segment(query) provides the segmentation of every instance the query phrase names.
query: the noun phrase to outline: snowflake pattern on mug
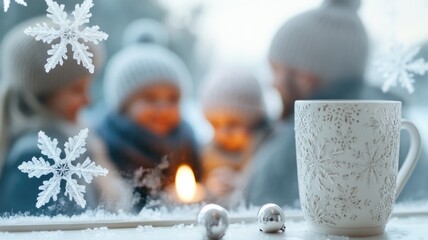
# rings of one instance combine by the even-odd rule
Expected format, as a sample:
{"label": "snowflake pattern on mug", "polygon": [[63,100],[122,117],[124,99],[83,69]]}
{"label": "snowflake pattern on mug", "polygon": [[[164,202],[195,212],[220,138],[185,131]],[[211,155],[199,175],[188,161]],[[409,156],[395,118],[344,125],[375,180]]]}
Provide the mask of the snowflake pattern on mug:
{"label": "snowflake pattern on mug", "polygon": [[313,194],[308,191],[305,192],[307,202],[302,205],[302,209],[305,214],[306,215],[310,216],[312,223],[317,224],[323,224],[332,226],[336,225],[336,220],[338,217],[332,209],[329,199],[322,199],[320,195]]}
{"label": "snowflake pattern on mug", "polygon": [[344,130],[337,129],[336,132],[337,135],[331,138],[330,140],[337,145],[339,145],[342,150],[348,149],[350,150],[352,146],[356,141],[356,136],[354,136],[350,127],[349,127]]}
{"label": "snowflake pattern on mug", "polygon": [[[369,122],[364,125],[371,128],[377,133],[380,134],[381,139],[387,146],[385,151],[393,155],[390,158],[395,159],[399,152],[395,150],[396,146],[400,144],[400,138],[395,136],[395,133],[400,131],[401,127],[401,123],[400,119],[394,118],[394,116],[401,116],[401,112],[396,108],[392,106],[383,106],[385,107],[378,108],[374,111],[368,111],[369,116],[371,114]],[[379,112],[388,117],[386,118],[379,119],[374,116],[373,112]],[[398,167],[398,162],[393,161],[394,169]]]}
{"label": "snowflake pattern on mug", "polygon": [[[399,135],[401,126],[400,111],[395,105],[384,104],[378,106],[375,110],[364,104],[322,104],[296,104],[296,120],[295,124],[297,151],[297,165],[299,172],[299,187],[306,199],[302,204],[302,208],[305,215],[312,223],[328,226],[334,226],[345,220],[352,222],[358,221],[360,211],[368,211],[372,221],[386,221],[391,214],[393,204],[395,199],[396,171],[398,171],[398,159]],[[373,129],[373,135],[363,145],[360,140],[361,134],[354,130],[356,125]],[[377,194],[370,196],[365,196],[359,188],[369,189],[380,187]],[[369,114],[367,119],[361,116]]]}
{"label": "snowflake pattern on mug", "polygon": [[354,154],[355,158],[362,161],[351,164],[355,167],[361,171],[357,172],[352,172],[351,175],[355,175],[357,179],[367,179],[367,184],[370,185],[375,180],[377,184],[384,175],[384,171],[388,169],[388,165],[391,163],[390,158],[389,148],[379,143],[379,140],[374,139],[371,143],[367,142],[365,144],[365,151],[357,150]]}
{"label": "snowflake pattern on mug", "polygon": [[342,162],[335,161],[335,157],[341,154],[342,151],[333,148],[329,148],[329,144],[325,141],[321,141],[320,145],[315,144],[318,141],[312,141],[311,139],[307,139],[306,143],[300,145],[303,146],[301,153],[303,153],[302,160],[304,161],[299,161],[306,167],[301,166],[301,169],[305,169],[303,172],[303,176],[306,181],[310,182],[319,189],[324,189],[330,183],[334,182],[334,178],[337,177],[337,168],[339,168]]}
{"label": "snowflake pattern on mug", "polygon": [[349,105],[343,104],[342,106],[334,107],[332,105],[326,104],[323,106],[318,108],[318,111],[323,112],[324,112],[323,122],[329,122],[333,123],[333,125],[339,129],[344,127],[345,125],[348,126],[359,122],[358,117],[361,113],[362,109],[359,108],[357,104]]}
{"label": "snowflake pattern on mug", "polygon": [[311,105],[297,105],[296,107],[296,111],[301,113],[300,117],[296,119],[295,126],[295,130],[298,129],[306,134],[310,134],[314,136],[322,130],[323,126],[318,125],[318,116],[313,113],[314,112],[308,111],[310,106]]}
{"label": "snowflake pattern on mug", "polygon": [[[355,105],[341,105],[336,107],[326,104],[318,108],[318,111],[323,113],[323,122],[329,126],[329,129],[336,132],[336,136],[332,137],[330,140],[341,147],[342,150],[351,149],[352,144],[354,144],[356,140],[356,136],[354,136],[351,127],[354,124],[359,123],[358,117],[362,110]],[[327,124],[331,122],[333,124]]]}
{"label": "snowflake pattern on mug", "polygon": [[352,220],[356,219],[357,215],[350,210],[353,209],[361,209],[361,204],[362,200],[358,198],[358,187],[354,186],[348,186],[350,185],[342,186],[341,184],[337,184],[337,189],[339,193],[337,196],[335,196],[333,200],[336,202],[335,209],[339,209],[340,213],[343,218],[348,218]]}
{"label": "snowflake pattern on mug", "polygon": [[392,175],[385,178],[385,184],[379,191],[381,199],[381,200],[371,212],[373,221],[378,221],[387,220],[390,216],[392,212],[392,208],[395,198],[396,180],[396,176]]}

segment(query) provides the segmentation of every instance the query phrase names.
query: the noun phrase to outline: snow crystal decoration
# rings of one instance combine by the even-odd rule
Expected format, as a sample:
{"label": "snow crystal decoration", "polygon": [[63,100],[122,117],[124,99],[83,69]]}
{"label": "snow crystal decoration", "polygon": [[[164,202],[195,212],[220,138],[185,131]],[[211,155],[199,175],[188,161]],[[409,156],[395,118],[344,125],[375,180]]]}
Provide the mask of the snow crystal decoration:
{"label": "snow crystal decoration", "polygon": [[153,196],[155,194],[161,189],[162,185],[162,175],[163,177],[162,171],[169,168],[169,163],[167,159],[168,158],[163,158],[160,164],[153,168],[144,168],[142,167],[137,170],[134,175],[134,182],[137,187],[144,188],[148,190]]}
{"label": "snow crystal decoration", "polygon": [[90,11],[94,4],[92,0],[86,0],[80,5],[76,3],[75,10],[70,14],[74,17],[73,21],[68,19],[68,15],[64,10],[64,5],[60,5],[52,0],[45,0],[48,6],[47,13],[48,11],[47,17],[52,18],[53,23],[58,25],[59,29],[54,28],[45,23],[37,24],[33,27],[28,27],[25,31],[26,34],[32,36],[38,41],[42,41],[46,43],[51,44],[54,40],[58,39],[61,41],[57,44],[53,44],[51,49],[48,52],[49,57],[45,66],[46,73],[48,72],[56,67],[58,64],[63,65],[63,60],[67,60],[67,46],[70,45],[73,52],[73,58],[80,64],[89,70],[90,73],[94,73],[94,65],[92,60],[93,54],[87,50],[90,48],[82,42],[91,42],[97,45],[100,41],[108,39],[107,34],[99,30],[99,26],[85,27],[82,31],[80,28],[85,24],[89,23],[89,19],[92,15]]}
{"label": "snow crystal decoration", "polygon": [[[4,6],[4,12],[7,12],[10,6],[10,4],[11,0],[3,0]],[[15,0],[15,2],[21,5],[26,6],[27,6],[27,3],[23,0]]]}
{"label": "snow crystal decoration", "polygon": [[108,171],[100,166],[98,166],[87,157],[83,163],[71,164],[79,157],[86,152],[86,139],[88,135],[88,129],[84,129],[76,136],[72,138],[70,137],[65,144],[65,158],[61,160],[61,150],[57,147],[58,143],[57,139],[52,140],[41,130],[38,135],[38,146],[42,154],[53,160],[54,164],[52,165],[42,157],[39,158],[33,157],[31,161],[22,163],[18,168],[21,171],[28,174],[29,178],[35,177],[38,178],[45,175],[54,174],[49,180],[43,182],[43,185],[39,187],[40,192],[37,199],[36,207],[39,208],[49,202],[51,198],[56,202],[57,196],[61,190],[60,184],[62,180],[66,180],[65,195],[69,197],[70,201],[74,201],[84,209],[86,202],[84,198],[85,186],[78,184],[77,180],[73,178],[73,174],[84,179],[87,184],[91,183],[94,177],[107,175]]}
{"label": "snow crystal decoration", "polygon": [[382,88],[382,92],[388,92],[391,87],[396,87],[399,83],[404,89],[405,87],[410,94],[415,90],[413,85],[415,81],[414,78],[415,75],[424,75],[428,70],[428,63],[422,58],[414,59],[420,51],[420,47],[407,48],[402,45],[393,45],[385,55],[379,58],[380,59],[374,63],[377,65],[379,71],[384,79],[384,82]]}

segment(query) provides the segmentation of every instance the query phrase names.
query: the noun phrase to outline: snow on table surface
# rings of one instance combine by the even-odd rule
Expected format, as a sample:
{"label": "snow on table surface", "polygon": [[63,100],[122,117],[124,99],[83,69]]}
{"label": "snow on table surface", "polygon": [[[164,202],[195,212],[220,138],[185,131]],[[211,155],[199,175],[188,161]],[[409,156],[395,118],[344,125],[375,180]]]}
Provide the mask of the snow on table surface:
{"label": "snow on table surface", "polygon": [[[423,239],[428,239],[428,216],[423,217],[397,218],[391,219],[387,226],[385,234],[378,236],[366,238],[350,238],[338,236],[328,236],[315,234],[308,231],[303,221],[290,221],[286,222],[287,229],[285,233],[266,234],[259,231],[256,223],[246,224],[231,224],[223,240],[241,239],[250,240],[269,240],[290,239],[288,240],[305,239],[326,240],[330,239],[334,240],[351,239],[363,239],[367,240],[378,239],[384,240],[397,239],[410,239],[414,240]],[[96,240],[139,239],[162,240],[203,240],[200,231],[195,225],[177,225],[177,226],[165,228],[157,228],[149,226],[140,226],[136,228],[124,229],[115,229],[101,228],[76,231],[33,232],[27,233],[0,233],[0,239],[5,240],[18,240],[22,239],[41,240],[57,239],[66,240],[73,240],[77,239],[82,240]]]}
{"label": "snow on table surface", "polygon": [[[0,218],[0,226],[24,224],[48,224],[53,222],[72,223],[129,221],[135,225],[132,227],[115,229],[102,226],[90,229],[87,224],[82,226],[82,230],[64,231],[65,230],[31,232],[31,226],[27,232],[0,232],[0,240],[19,240],[24,239],[39,240],[54,240],[58,239],[65,240],[71,239],[88,240],[144,239],[155,240],[203,240],[200,231],[193,223],[200,206],[183,206],[172,209],[144,210],[139,215],[116,214],[106,214],[100,211],[90,214],[72,217],[19,217]],[[378,236],[366,238],[353,238],[319,235],[309,232],[299,210],[285,209],[286,218],[286,233],[266,234],[259,232],[257,225],[254,221],[258,208],[241,209],[230,213],[233,222],[240,218],[253,220],[246,223],[231,223],[224,240],[240,239],[251,240],[308,239],[323,240],[331,239],[335,240],[348,239],[363,239],[367,240],[378,239],[384,240],[397,239],[428,239],[428,202],[415,203],[396,206],[393,215],[386,228],[385,234]],[[167,220],[173,222],[177,219],[176,224],[167,227],[155,227],[158,220]],[[187,219],[187,225],[181,224],[180,219]],[[138,220],[145,224],[138,226]],[[150,221],[153,221],[154,225],[149,225]]]}

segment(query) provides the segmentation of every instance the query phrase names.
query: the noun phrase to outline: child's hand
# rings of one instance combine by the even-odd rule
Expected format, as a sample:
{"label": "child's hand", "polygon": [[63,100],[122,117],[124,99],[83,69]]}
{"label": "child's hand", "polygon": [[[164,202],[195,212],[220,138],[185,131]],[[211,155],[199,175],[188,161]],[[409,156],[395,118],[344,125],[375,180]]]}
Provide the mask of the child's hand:
{"label": "child's hand", "polygon": [[235,182],[237,174],[238,173],[234,170],[228,167],[220,167],[211,171],[208,175],[206,184],[209,192],[215,196],[218,197],[225,197],[233,192],[235,188]]}

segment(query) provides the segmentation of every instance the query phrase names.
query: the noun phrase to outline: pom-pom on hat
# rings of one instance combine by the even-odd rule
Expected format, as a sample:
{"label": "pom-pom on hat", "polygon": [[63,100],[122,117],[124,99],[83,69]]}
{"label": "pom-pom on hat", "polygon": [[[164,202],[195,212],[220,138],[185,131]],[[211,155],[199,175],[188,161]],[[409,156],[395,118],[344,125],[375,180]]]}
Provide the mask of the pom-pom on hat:
{"label": "pom-pom on hat", "polygon": [[309,72],[327,81],[335,81],[350,78],[354,79],[363,77],[365,71],[369,47],[367,34],[362,22],[357,13],[360,6],[360,0],[325,0],[321,6],[315,9],[300,14],[292,18],[282,25],[274,37],[270,47],[269,56],[271,61],[281,65],[285,65]]}
{"label": "pom-pom on hat", "polygon": [[242,69],[237,70],[225,69],[226,70],[216,71],[208,75],[201,87],[200,97],[204,114],[219,113],[227,115],[233,115],[241,118],[250,125],[257,124],[257,122],[265,118],[266,114],[261,85],[255,77]]}
{"label": "pom-pom on hat", "polygon": [[166,46],[169,44],[169,34],[167,28],[161,23],[155,20],[149,19],[138,19],[131,23],[124,31],[122,39],[123,47],[138,43],[152,43],[167,47]]}

